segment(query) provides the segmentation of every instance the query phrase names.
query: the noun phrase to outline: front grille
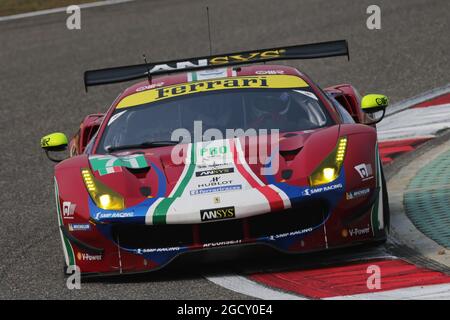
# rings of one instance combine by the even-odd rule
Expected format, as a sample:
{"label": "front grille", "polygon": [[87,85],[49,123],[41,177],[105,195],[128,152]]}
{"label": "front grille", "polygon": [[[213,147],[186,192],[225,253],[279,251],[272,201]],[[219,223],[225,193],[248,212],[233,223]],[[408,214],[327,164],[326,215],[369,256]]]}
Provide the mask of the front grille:
{"label": "front grille", "polygon": [[127,248],[165,248],[170,247],[191,245],[193,242],[193,238],[192,225],[167,225],[151,226],[127,224],[117,224],[112,227],[113,238],[120,243],[120,246]]}
{"label": "front grille", "polygon": [[298,205],[288,210],[260,215],[242,219],[235,219],[197,224],[167,225],[147,226],[143,225],[117,224],[112,227],[112,231],[114,239],[119,240],[122,247],[131,248],[163,248],[179,246],[189,246],[195,244],[196,239],[200,244],[240,240],[246,239],[246,233],[248,239],[286,233],[315,227],[319,225],[325,220],[328,209],[325,203],[321,201]]}
{"label": "front grille", "polygon": [[232,220],[226,220],[218,222],[212,222],[201,224],[199,224],[199,237],[201,243],[209,243],[225,241],[232,240],[239,240],[244,238],[243,219],[234,219]]}
{"label": "front grille", "polygon": [[249,224],[250,236],[254,238],[285,233],[312,228],[322,223],[326,217],[328,210],[326,204],[320,200],[315,202],[308,202],[307,204],[297,205],[290,209],[274,213],[256,216],[249,219]]}

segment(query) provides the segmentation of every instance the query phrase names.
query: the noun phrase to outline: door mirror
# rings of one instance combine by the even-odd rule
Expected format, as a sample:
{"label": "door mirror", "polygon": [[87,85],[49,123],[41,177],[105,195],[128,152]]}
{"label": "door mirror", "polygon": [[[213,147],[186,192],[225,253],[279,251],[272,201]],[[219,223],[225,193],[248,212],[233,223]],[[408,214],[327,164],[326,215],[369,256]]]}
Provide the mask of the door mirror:
{"label": "door mirror", "polygon": [[362,98],[361,105],[361,109],[366,113],[374,113],[379,111],[383,111],[389,104],[389,100],[387,96],[379,94],[368,94],[370,95],[366,95]]}
{"label": "door mirror", "polygon": [[[365,124],[370,125],[375,124],[379,122],[383,119],[385,115],[385,111],[389,104],[389,100],[387,96],[379,94],[368,94],[363,97],[361,101],[361,108],[363,112],[367,114],[369,119],[374,121]],[[375,113],[382,112],[380,115]]]}
{"label": "door mirror", "polygon": [[53,133],[43,137],[41,140],[41,147],[45,152],[47,156],[51,161],[58,162],[59,162],[65,159],[57,159],[50,156],[49,152],[53,152],[64,151],[66,150],[68,144],[68,140],[65,134],[61,133]]}

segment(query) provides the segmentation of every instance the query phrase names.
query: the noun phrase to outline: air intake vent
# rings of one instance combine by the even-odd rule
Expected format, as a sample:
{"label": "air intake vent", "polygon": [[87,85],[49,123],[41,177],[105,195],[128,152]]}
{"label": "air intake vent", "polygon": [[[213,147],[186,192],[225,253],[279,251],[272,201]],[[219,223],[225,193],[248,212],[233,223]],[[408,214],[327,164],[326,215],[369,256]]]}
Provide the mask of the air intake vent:
{"label": "air intake vent", "polygon": [[290,150],[285,150],[281,151],[280,149],[280,155],[287,161],[292,161],[297,155],[301,150],[303,148],[296,148],[298,149]]}
{"label": "air intake vent", "polygon": [[138,175],[145,174],[149,171],[151,167],[149,166],[150,167],[140,168],[128,168],[127,166],[127,170],[131,173],[135,175]]}

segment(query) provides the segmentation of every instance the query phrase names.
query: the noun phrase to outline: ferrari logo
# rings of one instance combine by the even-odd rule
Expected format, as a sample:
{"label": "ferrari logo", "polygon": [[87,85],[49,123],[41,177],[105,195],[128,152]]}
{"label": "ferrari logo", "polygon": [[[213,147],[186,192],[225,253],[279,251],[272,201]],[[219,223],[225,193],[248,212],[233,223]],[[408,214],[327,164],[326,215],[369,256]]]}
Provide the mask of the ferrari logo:
{"label": "ferrari logo", "polygon": [[219,204],[220,202],[220,197],[214,197],[213,200],[214,204]]}

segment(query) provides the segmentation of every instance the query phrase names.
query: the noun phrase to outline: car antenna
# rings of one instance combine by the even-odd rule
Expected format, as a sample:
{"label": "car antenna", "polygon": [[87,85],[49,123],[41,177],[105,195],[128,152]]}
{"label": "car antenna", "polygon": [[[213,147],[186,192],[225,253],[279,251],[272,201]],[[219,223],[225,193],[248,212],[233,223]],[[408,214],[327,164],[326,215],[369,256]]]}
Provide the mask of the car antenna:
{"label": "car antenna", "polygon": [[210,55],[212,55],[212,47],[211,34],[210,21],[209,8],[210,7],[206,6],[207,19],[208,25],[208,29],[209,45]]}
{"label": "car antenna", "polygon": [[144,61],[147,67],[147,73],[149,84],[153,83],[152,82],[152,80],[150,68],[149,64],[146,58],[146,56],[147,55],[143,54]]}

